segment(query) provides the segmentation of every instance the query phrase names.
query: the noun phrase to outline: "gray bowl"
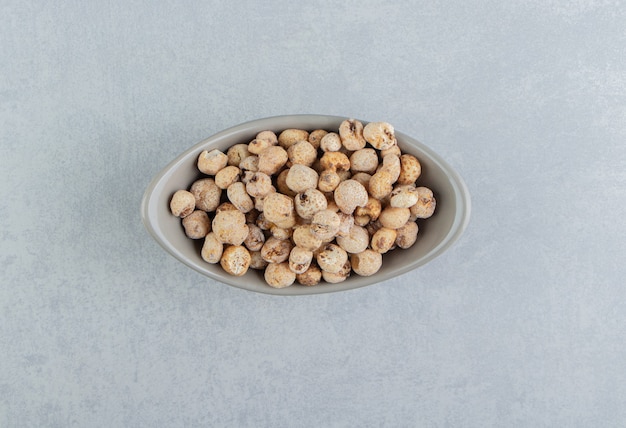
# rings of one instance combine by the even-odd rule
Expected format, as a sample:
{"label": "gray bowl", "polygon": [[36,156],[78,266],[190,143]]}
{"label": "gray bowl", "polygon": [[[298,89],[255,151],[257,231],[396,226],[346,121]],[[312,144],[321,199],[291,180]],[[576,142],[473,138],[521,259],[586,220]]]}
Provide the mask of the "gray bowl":
{"label": "gray bowl", "polygon": [[192,182],[203,176],[196,168],[197,156],[204,150],[219,149],[225,152],[233,144],[250,142],[261,130],[272,130],[276,132],[289,128],[337,130],[340,124],[346,117],[319,115],[286,115],[255,120],[232,127],[216,134],[190,148],[176,158],[157,174],[146,189],[141,205],[141,217],[146,228],[155,240],[170,254],[189,267],[206,276],[226,284],[243,289],[269,294],[286,295],[303,295],[342,291],[379,283],[414,270],[442,254],[461,236],[469,221],[470,207],[470,198],[468,190],[461,177],[438,155],[429,148],[409,136],[396,131],[397,140],[402,152],[412,154],[420,160],[423,173],[416,183],[433,189],[437,202],[436,212],[430,219],[418,220],[419,228],[418,240],[410,249],[396,249],[384,255],[382,268],[373,276],[361,277],[353,273],[346,281],[336,284],[323,283],[310,287],[295,284],[286,288],[276,289],[266,285],[261,271],[250,270],[242,277],[229,276],[220,266],[206,263],[200,256],[201,240],[192,240],[186,237],[179,218],[173,216],[168,209],[171,197],[176,190],[189,188]]}

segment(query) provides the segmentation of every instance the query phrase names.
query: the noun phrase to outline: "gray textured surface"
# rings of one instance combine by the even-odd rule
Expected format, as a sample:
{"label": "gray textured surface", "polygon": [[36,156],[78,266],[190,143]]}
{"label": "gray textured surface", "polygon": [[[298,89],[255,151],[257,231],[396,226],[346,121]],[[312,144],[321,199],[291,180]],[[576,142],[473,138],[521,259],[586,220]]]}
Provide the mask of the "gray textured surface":
{"label": "gray textured surface", "polygon": [[[626,298],[624,256],[626,193],[626,7],[621,1],[429,2],[205,2],[192,5],[173,2],[0,2],[0,302],[0,427],[44,426],[451,426],[622,426],[626,420]],[[253,118],[292,113],[324,113],[386,120],[432,147],[462,174],[473,195],[472,221],[464,237],[446,254],[409,276],[346,293],[297,298],[258,295],[208,281],[164,253],[145,232],[139,219],[139,201],[151,177],[179,152],[217,131]]]}

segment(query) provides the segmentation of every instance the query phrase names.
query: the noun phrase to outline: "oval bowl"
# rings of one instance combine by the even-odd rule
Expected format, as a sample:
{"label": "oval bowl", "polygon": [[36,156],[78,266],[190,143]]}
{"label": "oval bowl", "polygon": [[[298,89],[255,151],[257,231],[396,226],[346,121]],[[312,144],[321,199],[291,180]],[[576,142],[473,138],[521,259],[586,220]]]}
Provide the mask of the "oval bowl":
{"label": "oval bowl", "polygon": [[309,130],[322,129],[337,132],[340,123],[348,117],[304,114],[270,117],[247,122],[222,131],[198,143],[181,154],[172,161],[155,176],[146,189],[141,204],[141,216],[146,229],[162,248],[185,265],[206,276],[223,283],[246,290],[275,295],[304,295],[343,291],[383,282],[416,269],[442,254],[461,236],[469,221],[470,209],[470,197],[465,183],[456,171],[431,149],[405,134],[396,130],[396,137],[401,151],[418,157],[422,166],[422,174],[416,183],[433,189],[437,204],[435,213],[430,219],[418,220],[419,230],[417,242],[409,249],[396,249],[384,255],[382,268],[372,276],[362,277],[353,273],[344,282],[336,284],[323,283],[308,287],[297,284],[281,289],[272,288],[265,283],[262,271],[249,270],[244,276],[237,277],[226,274],[219,264],[209,264],[202,259],[200,253],[202,240],[192,240],[186,237],[180,219],[170,214],[169,205],[171,197],[176,190],[189,188],[195,180],[206,176],[199,172],[196,166],[198,155],[204,150],[218,149],[224,151],[236,143],[249,143],[261,130],[272,130],[277,133],[287,128],[297,128]]}

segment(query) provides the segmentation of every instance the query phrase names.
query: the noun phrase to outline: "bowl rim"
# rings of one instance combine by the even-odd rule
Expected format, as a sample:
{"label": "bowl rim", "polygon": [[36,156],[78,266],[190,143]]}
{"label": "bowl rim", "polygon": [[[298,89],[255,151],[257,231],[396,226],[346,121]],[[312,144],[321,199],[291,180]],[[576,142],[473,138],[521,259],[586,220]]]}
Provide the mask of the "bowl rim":
{"label": "bowl rim", "polygon": [[[341,121],[349,118],[345,116],[315,114],[292,114],[271,116],[247,121],[222,130],[196,143],[181,153],[161,169],[151,180],[145,190],[140,205],[141,220],[145,228],[155,241],[168,253],[180,262],[201,274],[222,283],[245,290],[274,295],[309,295],[351,290],[395,278],[426,264],[442,254],[462,236],[470,221],[471,199],[467,185],[458,172],[446,161],[432,149],[414,138],[398,130],[394,131],[399,140],[406,141],[427,155],[448,177],[453,188],[456,201],[456,211],[452,225],[443,239],[424,256],[418,260],[395,269],[391,273],[378,280],[371,277],[358,277],[359,280],[350,283],[326,284],[320,286],[275,288],[268,286],[261,289],[247,284],[239,278],[227,274],[219,275],[211,271],[202,270],[192,262],[173,246],[167,244],[159,229],[155,225],[150,214],[153,201],[158,195],[153,191],[177,165],[188,160],[189,156],[196,153],[200,148],[213,141],[229,137],[233,134],[239,134],[263,128],[272,129],[267,124],[283,120],[292,121]],[[356,118],[365,125],[370,122]]]}

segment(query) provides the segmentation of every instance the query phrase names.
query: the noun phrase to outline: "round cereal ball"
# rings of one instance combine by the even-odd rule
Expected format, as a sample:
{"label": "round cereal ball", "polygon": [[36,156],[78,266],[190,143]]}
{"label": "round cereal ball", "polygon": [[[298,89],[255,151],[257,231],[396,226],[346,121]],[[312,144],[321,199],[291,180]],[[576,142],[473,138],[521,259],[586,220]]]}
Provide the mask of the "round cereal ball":
{"label": "round cereal ball", "polygon": [[261,249],[261,255],[263,259],[270,263],[280,263],[288,260],[291,251],[293,247],[293,243],[288,239],[279,239],[272,236],[267,239],[263,245]]}
{"label": "round cereal ball", "polygon": [[366,228],[358,225],[353,225],[350,229],[349,233],[344,236],[338,236],[336,239],[337,244],[348,253],[359,253],[365,250],[368,246],[370,241],[369,234]]}
{"label": "round cereal ball", "polygon": [[234,245],[241,245],[249,233],[249,229],[246,223],[245,214],[235,208],[234,210],[232,209],[217,211],[212,222],[212,230],[215,234],[215,235],[222,243]]}
{"label": "round cereal ball", "polygon": [[397,229],[405,225],[409,218],[411,214],[409,208],[402,208],[388,207],[383,209],[378,219],[384,228],[385,227],[391,229]]}
{"label": "round cereal ball", "polygon": [[308,131],[301,129],[286,129],[279,134],[278,139],[278,144],[285,149],[287,149],[292,145],[300,141],[308,141],[309,134]]}
{"label": "round cereal ball", "polygon": [[259,132],[256,136],[255,139],[248,144],[247,148],[249,152],[255,154],[259,154],[262,150],[266,148],[277,144],[278,140],[276,134],[272,131],[267,130]]}
{"label": "round cereal ball", "polygon": [[379,271],[382,265],[382,254],[371,249],[367,249],[360,253],[350,255],[351,268],[358,276],[370,276]]}
{"label": "round cereal ball", "polygon": [[401,171],[397,181],[398,184],[414,184],[421,174],[421,164],[418,159],[414,156],[409,154],[402,154],[400,157],[401,167]]}
{"label": "round cereal ball", "polygon": [[220,260],[220,264],[225,271],[231,275],[238,276],[242,276],[247,272],[250,265],[251,259],[250,253],[244,246],[238,245],[233,245],[231,246],[227,246],[224,251]]}
{"label": "round cereal ball", "polygon": [[296,274],[289,267],[289,262],[283,262],[281,263],[269,263],[265,269],[264,276],[266,283],[270,286],[274,288],[284,288],[290,286],[294,283],[296,278]]}
{"label": "round cereal ball", "polygon": [[342,212],[346,214],[352,214],[357,207],[362,207],[366,205],[368,201],[368,193],[365,187],[359,182],[355,180],[350,179],[340,182],[334,191],[334,201]]}
{"label": "round cereal ball", "polygon": [[341,225],[341,218],[338,213],[329,208],[315,213],[311,221],[311,225],[310,226],[312,234],[317,238],[324,241],[335,237]]}
{"label": "round cereal ball", "polygon": [[312,225],[308,224],[304,224],[294,228],[292,236],[292,239],[295,245],[301,248],[311,251],[315,251],[321,246],[323,241],[314,234],[312,229]]}
{"label": "round cereal ball", "polygon": [[289,257],[289,266],[292,271],[297,274],[303,273],[307,270],[311,263],[313,256],[312,251],[297,246],[292,248]]}
{"label": "round cereal ball", "polygon": [[265,196],[271,192],[273,188],[272,181],[269,175],[260,172],[255,172],[250,175],[245,185],[246,187],[246,192],[251,196],[256,198]]}
{"label": "round cereal ball", "polygon": [[349,119],[344,121],[340,124],[339,131],[343,146],[350,151],[355,151],[364,148],[366,144],[366,140],[364,137],[364,129],[363,125],[360,121],[353,119]]}
{"label": "round cereal ball", "polygon": [[229,200],[237,209],[243,213],[246,213],[250,211],[254,208],[254,202],[251,198],[246,191],[246,186],[241,182],[235,182],[228,186],[227,191],[227,196]]}
{"label": "round cereal ball", "polygon": [[230,165],[232,166],[227,166],[216,173],[214,179],[215,179],[215,183],[220,189],[224,190],[228,188],[232,183],[239,181],[241,173],[241,171],[238,167]]}
{"label": "round cereal ball", "polygon": [[236,144],[232,146],[228,149],[226,154],[228,158],[228,165],[238,167],[241,161],[250,155],[247,144],[239,143],[241,144]]}
{"label": "round cereal ball", "polygon": [[194,212],[195,208],[195,199],[194,195],[190,192],[186,190],[179,190],[174,193],[170,202],[170,209],[173,215],[182,218],[184,218]]}
{"label": "round cereal ball", "polygon": [[405,225],[400,228],[396,230],[396,238],[395,243],[399,248],[406,249],[411,247],[416,242],[418,234],[419,228],[416,222],[412,221],[408,221]]}
{"label": "round cereal ball", "polygon": [[203,260],[209,263],[214,264],[219,263],[220,260],[223,253],[223,249],[224,245],[216,236],[214,232],[210,232],[206,235],[201,251],[201,256]]}
{"label": "round cereal ball", "polygon": [[320,142],[320,149],[324,152],[337,152],[342,148],[342,144],[340,136],[336,133],[330,132],[323,137]]}
{"label": "round cereal ball", "polygon": [[220,203],[222,191],[216,184],[213,178],[204,178],[196,181],[191,185],[190,192],[194,195],[196,208],[209,212],[214,212]]}
{"label": "round cereal ball", "polygon": [[322,250],[316,253],[316,261],[322,270],[331,273],[338,273],[342,269],[348,258],[348,256],[345,250],[335,244],[329,243],[322,248]]}
{"label": "round cereal ball", "polygon": [[395,245],[397,234],[396,230],[385,227],[382,227],[375,232],[371,239],[371,249],[379,253],[383,254],[387,252]]}
{"label": "round cereal ball", "polygon": [[209,232],[211,227],[211,223],[207,213],[202,210],[196,210],[181,220],[184,228],[186,236],[192,239],[201,239],[205,237]]}
{"label": "round cereal ball", "polygon": [[436,200],[431,189],[422,186],[416,188],[418,195],[418,200],[416,204],[410,207],[410,212],[414,217],[423,219],[428,218],[432,216],[435,210],[436,206]]}
{"label": "round cereal ball", "polygon": [[283,148],[279,146],[271,146],[262,150],[258,155],[258,170],[270,176],[276,173],[287,163],[288,159],[287,151]]}
{"label": "round cereal ball", "polygon": [[327,200],[322,192],[314,188],[310,188],[297,194],[294,198],[294,204],[297,214],[304,219],[312,219],[315,213],[327,208]]}
{"label": "round cereal ball", "polygon": [[314,169],[302,164],[293,164],[286,176],[286,185],[295,193],[303,192],[308,189],[316,189],[318,182],[318,174]]}
{"label": "round cereal ball", "polygon": [[274,224],[288,219],[295,214],[293,199],[288,196],[275,192],[277,193],[270,193],[264,200],[263,212],[266,219]]}
{"label": "round cereal ball", "polygon": [[370,122],[363,128],[363,136],[365,140],[375,148],[379,150],[384,150],[396,145],[396,141],[394,127],[390,124],[386,122]]}
{"label": "round cereal ball", "polygon": [[287,150],[288,158],[292,165],[297,164],[301,164],[311,167],[317,158],[317,150],[312,144],[307,141],[300,141],[290,146]]}
{"label": "round cereal ball", "polygon": [[197,165],[198,169],[203,173],[209,175],[214,175],[228,164],[228,156],[219,150],[215,149],[210,151],[205,150],[201,152],[198,158]]}
{"label": "round cereal ball", "polygon": [[371,148],[363,148],[352,153],[350,157],[350,168],[353,173],[364,172],[369,174],[373,174],[376,170],[379,164],[378,156],[375,150]]}

